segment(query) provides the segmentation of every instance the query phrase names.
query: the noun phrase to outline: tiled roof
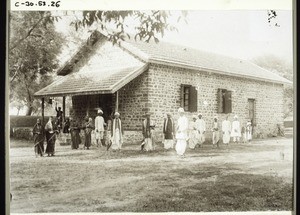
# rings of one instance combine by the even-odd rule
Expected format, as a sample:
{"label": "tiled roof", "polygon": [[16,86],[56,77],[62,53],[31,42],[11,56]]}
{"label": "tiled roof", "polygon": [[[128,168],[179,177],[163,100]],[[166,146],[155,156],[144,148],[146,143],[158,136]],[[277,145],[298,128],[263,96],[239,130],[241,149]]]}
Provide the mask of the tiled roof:
{"label": "tiled roof", "polygon": [[103,40],[103,35],[96,31],[96,35],[101,39],[90,50],[86,45],[82,46],[80,50],[59,70],[58,74],[65,75],[46,87],[35,93],[35,96],[58,96],[109,93],[113,93],[128,83],[143,72],[148,68],[148,63],[156,63],[194,69],[196,71],[204,71],[245,78],[261,80],[276,83],[289,84],[293,83],[274,73],[264,69],[248,61],[215,54],[173,44],[164,42],[155,43],[151,41],[148,43],[131,39],[121,42],[121,49],[117,45],[113,46],[110,42]]}
{"label": "tiled roof", "polygon": [[151,41],[148,43],[132,39],[126,41],[126,42],[123,46],[127,48],[128,50],[141,56],[142,59],[146,59],[148,62],[159,63],[164,63],[170,65],[179,66],[217,73],[233,76],[262,80],[277,83],[291,84],[292,82],[272,72],[262,68],[255,64],[247,60],[243,60],[203,51],[191,48],[169,43],[161,41],[158,43]]}
{"label": "tiled roof", "polygon": [[143,65],[136,67],[115,69],[111,70],[99,70],[90,72],[82,73],[74,73],[64,76],[63,76],[46,87],[36,93],[35,92],[35,96],[58,96],[79,95],[98,94],[113,93],[125,85],[147,69],[147,64],[143,64]]}

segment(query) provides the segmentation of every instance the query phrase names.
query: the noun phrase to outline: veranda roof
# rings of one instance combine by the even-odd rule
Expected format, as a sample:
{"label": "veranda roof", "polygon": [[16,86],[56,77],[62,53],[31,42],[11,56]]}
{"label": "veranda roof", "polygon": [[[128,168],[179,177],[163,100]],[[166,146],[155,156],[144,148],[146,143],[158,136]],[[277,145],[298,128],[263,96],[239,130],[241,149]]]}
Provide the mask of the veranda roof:
{"label": "veranda roof", "polygon": [[104,68],[100,70],[92,70],[89,72],[82,72],[74,73],[61,77],[46,87],[34,94],[36,97],[47,96],[51,96],[55,97],[62,96],[88,95],[95,94],[103,94],[114,93],[146,70],[149,65],[145,63],[140,66],[126,68],[112,69],[108,70]]}

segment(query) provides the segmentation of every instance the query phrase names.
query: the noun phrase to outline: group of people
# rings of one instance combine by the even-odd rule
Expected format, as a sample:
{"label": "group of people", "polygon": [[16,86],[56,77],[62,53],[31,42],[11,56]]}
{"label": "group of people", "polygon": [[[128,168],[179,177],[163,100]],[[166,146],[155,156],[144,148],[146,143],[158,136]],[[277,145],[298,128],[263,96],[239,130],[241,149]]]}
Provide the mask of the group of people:
{"label": "group of people", "polygon": [[[92,117],[85,117],[85,123],[81,124],[76,120],[67,118],[63,123],[62,116],[62,110],[56,108],[57,112],[56,121],[53,121],[53,117],[50,117],[44,128],[39,119],[33,129],[36,155],[43,155],[44,151],[44,137],[46,137],[47,146],[45,151],[48,156],[54,156],[56,136],[62,131],[64,133],[70,133],[71,137],[71,149],[78,149],[81,142],[80,131],[84,129],[84,148],[89,149],[92,144],[92,133],[94,133],[97,147],[106,147],[106,150],[121,150],[123,142],[123,128],[119,113],[115,112],[113,118],[105,123],[103,116],[103,111],[99,109],[95,118],[94,123]],[[178,155],[183,156],[186,150],[187,146],[192,149],[198,147],[202,147],[205,141],[206,125],[201,113],[193,116],[191,122],[188,121],[183,108],[178,108],[179,117],[176,124],[170,114],[167,114],[167,118],[165,118],[163,124],[164,146],[165,150],[172,149],[176,143],[175,149]],[[229,145],[231,137],[234,142],[239,143],[242,138],[242,142],[251,141],[252,137],[252,127],[250,119],[242,128],[236,114],[232,123],[228,119],[228,115],[222,123],[219,123],[218,118],[215,116],[212,123],[212,143],[213,147],[219,147],[220,137],[221,133],[224,145]],[[148,112],[142,124],[142,129],[143,139],[141,145],[141,151],[152,151],[155,147],[154,134],[155,124]]]}
{"label": "group of people", "polygon": [[[176,145],[175,149],[178,155],[183,156],[186,150],[187,146],[192,149],[194,149],[197,147],[202,147],[205,140],[206,124],[203,118],[201,113],[198,114],[198,117],[194,115],[191,122],[189,123],[187,118],[184,114],[184,109],[179,107],[179,117],[176,126],[172,119],[171,114],[167,114],[167,117],[164,121],[163,127],[164,139],[164,148],[167,150],[173,148],[176,139]],[[212,124],[212,143],[213,147],[219,147],[220,138],[220,134],[222,134],[223,144],[228,145],[229,144],[231,137],[234,143],[240,143],[240,139],[244,142],[250,142],[252,138],[252,125],[249,119],[245,125],[241,127],[236,114],[232,123],[228,119],[228,115],[222,123],[219,123],[217,116],[214,117]]]}
{"label": "group of people", "polygon": [[[111,147],[114,150],[120,150],[123,142],[123,129],[121,121],[119,118],[120,114],[117,112],[114,113],[114,118],[105,123],[103,116],[103,112],[100,108],[97,112],[97,115],[95,119],[95,123],[93,123],[93,119],[90,117],[86,117],[84,123],[82,124],[75,120],[67,118],[63,123],[60,108],[56,109],[57,113],[55,122],[53,117],[49,117],[49,119],[45,126],[42,125],[40,119],[37,119],[37,123],[33,126],[34,146],[36,156],[43,156],[44,152],[44,139],[46,138],[47,146],[45,152],[49,156],[54,156],[55,148],[55,143],[57,136],[61,131],[66,134],[70,134],[71,138],[71,149],[78,149],[82,142],[80,134],[81,130],[85,131],[84,132],[84,149],[88,150],[91,146],[92,142],[92,134],[94,130],[97,147],[103,146],[107,148],[108,151]],[[107,131],[106,138],[104,138],[104,132]]]}

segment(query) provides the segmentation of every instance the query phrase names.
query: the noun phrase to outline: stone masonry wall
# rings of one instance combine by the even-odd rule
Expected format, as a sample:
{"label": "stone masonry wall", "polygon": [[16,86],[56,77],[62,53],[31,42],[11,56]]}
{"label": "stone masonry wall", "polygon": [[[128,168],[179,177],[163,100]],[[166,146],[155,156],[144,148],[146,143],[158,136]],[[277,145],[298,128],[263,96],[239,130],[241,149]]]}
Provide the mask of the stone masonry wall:
{"label": "stone masonry wall", "polygon": [[[238,114],[240,123],[245,124],[248,117],[248,99],[255,99],[255,113],[257,125],[254,128],[254,137],[259,136],[265,136],[273,132],[276,128],[276,124],[283,124],[283,86],[279,84],[275,84],[266,82],[215,74],[176,67],[151,64],[148,70],[119,90],[119,109],[125,132],[125,144],[130,143],[137,143],[141,141],[142,137],[141,132],[142,122],[146,112],[152,113],[152,118],[156,123],[155,136],[156,141],[162,141],[162,128],[163,120],[168,112],[172,114],[175,121],[179,118],[177,111],[180,106],[180,88],[181,84],[187,84],[195,86],[198,92],[198,109],[197,113],[186,113],[190,121],[193,114],[202,113],[207,126],[207,139],[211,138],[211,129],[214,115],[217,115],[220,123],[225,119],[226,114],[217,114],[217,92],[218,88],[226,89],[232,91],[232,112],[229,116],[229,120],[233,121],[233,115]],[[71,117],[75,115],[78,119],[83,120],[87,113],[87,109],[90,109],[89,115],[95,118],[99,97],[100,95],[91,95],[89,96],[76,96],[72,98],[72,106]],[[203,104],[207,101],[207,105]]]}
{"label": "stone masonry wall", "polygon": [[[149,93],[148,95],[150,112],[156,113],[152,117],[155,121],[157,125],[156,136],[158,140],[162,140],[162,129],[163,119],[169,111],[173,116],[175,121],[178,117],[177,111],[180,106],[180,84],[189,84],[195,86],[198,92],[198,113],[186,113],[190,121],[193,115],[201,112],[206,123],[207,129],[207,138],[211,137],[211,130],[213,122],[213,117],[217,115],[220,123],[225,119],[226,114],[217,114],[217,92],[218,88],[226,89],[232,91],[232,113],[228,115],[231,122],[236,113],[239,117],[240,124],[245,124],[249,114],[248,103],[248,99],[255,99],[255,115],[257,126],[254,127],[254,136],[265,136],[273,132],[277,124],[283,124],[283,86],[279,84],[275,84],[261,81],[246,79],[210,73],[175,67],[152,64],[149,68],[148,80],[149,82]],[[204,104],[205,100],[207,103],[206,107]]]}
{"label": "stone masonry wall", "polygon": [[145,113],[149,111],[148,94],[148,71],[146,71],[125,86],[119,90],[119,110],[120,116],[123,121],[124,128],[127,130],[136,131],[141,131],[142,127],[142,122],[145,116]]}

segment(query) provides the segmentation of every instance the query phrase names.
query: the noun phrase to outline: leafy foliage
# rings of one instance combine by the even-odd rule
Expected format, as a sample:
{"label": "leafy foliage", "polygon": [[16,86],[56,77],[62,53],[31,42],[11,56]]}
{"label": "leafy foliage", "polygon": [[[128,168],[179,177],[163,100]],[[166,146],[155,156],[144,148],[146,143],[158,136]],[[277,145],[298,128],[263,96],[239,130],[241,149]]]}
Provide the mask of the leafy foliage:
{"label": "leafy foliage", "polygon": [[39,12],[19,11],[19,12],[10,12],[10,27],[9,50],[9,65],[10,87],[10,101],[18,101],[18,103],[22,103],[28,108],[27,115],[31,115],[32,111],[35,111],[40,104],[41,103],[33,98],[33,94],[40,89],[51,83],[53,71],[59,66],[56,57],[60,50],[62,42],[64,41],[62,36],[55,31],[53,23],[55,18],[45,12]]}
{"label": "leafy foliage", "polygon": [[[167,11],[157,10],[151,11],[83,11],[82,15],[83,19],[77,19],[70,24],[75,26],[76,31],[81,27],[87,27],[91,26],[96,23],[100,30],[106,33],[108,37],[114,44],[119,42],[121,40],[125,40],[125,37],[131,38],[129,33],[125,31],[128,26],[128,21],[130,18],[130,25],[135,28],[136,32],[134,38],[148,42],[152,39],[156,42],[159,42],[158,35],[164,36],[166,30],[172,31],[177,30],[175,26],[168,24],[168,19],[172,12]],[[182,19],[186,20],[187,12],[182,10],[182,16],[179,16],[177,20],[178,22]]]}

